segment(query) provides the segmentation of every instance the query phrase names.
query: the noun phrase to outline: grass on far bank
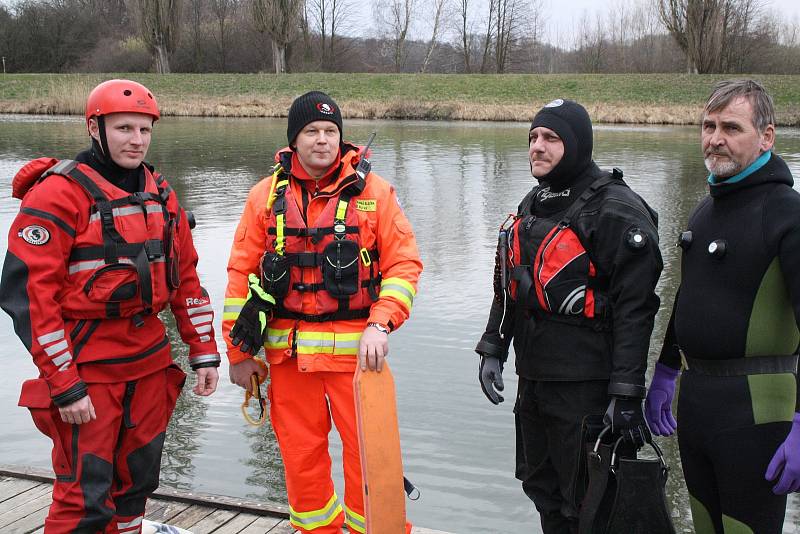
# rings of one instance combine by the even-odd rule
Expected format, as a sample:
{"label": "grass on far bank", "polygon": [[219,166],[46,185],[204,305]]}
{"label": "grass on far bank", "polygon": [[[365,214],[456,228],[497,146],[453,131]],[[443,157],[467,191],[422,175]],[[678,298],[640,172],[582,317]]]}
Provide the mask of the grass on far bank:
{"label": "grass on far bank", "polygon": [[[143,83],[155,93],[163,114],[185,116],[284,117],[294,97],[310,90],[324,90],[340,103],[344,117],[362,118],[512,121],[528,121],[541,106],[555,98],[571,98],[585,105],[595,122],[615,123],[696,124],[704,101],[715,81],[726,78],[722,75],[652,74],[591,75],[587,74],[562,74],[544,75],[522,74],[490,75],[318,73],[286,74],[176,74],[164,75],[132,73],[128,74],[8,74],[0,76],[0,113],[82,114],[87,93],[99,82],[114,77],[126,77]],[[764,83],[775,101],[779,125],[800,125],[800,75],[753,76]]]}

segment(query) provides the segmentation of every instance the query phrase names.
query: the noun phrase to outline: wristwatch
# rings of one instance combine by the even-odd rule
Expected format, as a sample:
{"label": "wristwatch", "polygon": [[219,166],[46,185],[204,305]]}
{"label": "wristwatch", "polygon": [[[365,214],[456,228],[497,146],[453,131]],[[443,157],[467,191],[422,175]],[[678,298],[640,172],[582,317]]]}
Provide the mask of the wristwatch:
{"label": "wristwatch", "polygon": [[390,333],[390,331],[388,327],[380,323],[376,322],[370,322],[366,324],[369,327],[373,327],[378,330],[378,331],[386,334]]}

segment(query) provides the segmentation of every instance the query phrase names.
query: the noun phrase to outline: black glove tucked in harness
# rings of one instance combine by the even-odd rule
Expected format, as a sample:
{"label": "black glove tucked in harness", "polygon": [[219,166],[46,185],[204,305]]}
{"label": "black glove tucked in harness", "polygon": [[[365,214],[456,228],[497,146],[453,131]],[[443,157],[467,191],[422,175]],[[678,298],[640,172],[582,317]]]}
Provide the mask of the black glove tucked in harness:
{"label": "black glove tucked in harness", "polygon": [[271,312],[275,305],[275,299],[269,294],[264,291],[257,276],[251,273],[248,278],[249,284],[248,296],[237,319],[231,330],[231,342],[235,347],[241,344],[240,351],[256,356],[264,344],[268,321],[271,317]]}

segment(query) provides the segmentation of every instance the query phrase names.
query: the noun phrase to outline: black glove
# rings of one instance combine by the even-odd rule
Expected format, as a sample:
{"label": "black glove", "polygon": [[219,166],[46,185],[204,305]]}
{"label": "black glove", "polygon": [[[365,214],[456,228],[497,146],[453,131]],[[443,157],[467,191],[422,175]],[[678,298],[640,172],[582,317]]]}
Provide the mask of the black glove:
{"label": "black glove", "polygon": [[638,448],[651,441],[651,435],[644,418],[643,407],[643,399],[626,397],[618,397],[612,396],[603,420],[604,424],[612,426],[612,433],[620,436]]}
{"label": "black glove", "polygon": [[504,391],[504,384],[502,379],[503,363],[497,358],[481,355],[481,359],[479,367],[479,381],[483,392],[492,403],[496,405],[504,401],[504,397],[496,391]]}
{"label": "black glove", "polygon": [[250,274],[248,278],[249,284],[248,297],[242,309],[231,330],[231,342],[235,347],[241,344],[240,351],[256,356],[263,345],[267,327],[267,322],[275,305],[275,299],[262,289],[258,277],[254,274]]}

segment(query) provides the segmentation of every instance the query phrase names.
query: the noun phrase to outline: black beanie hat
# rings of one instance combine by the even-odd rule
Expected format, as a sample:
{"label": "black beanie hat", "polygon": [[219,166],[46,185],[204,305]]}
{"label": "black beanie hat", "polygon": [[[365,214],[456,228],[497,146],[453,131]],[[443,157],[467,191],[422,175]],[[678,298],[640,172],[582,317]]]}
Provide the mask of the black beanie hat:
{"label": "black beanie hat", "polygon": [[287,137],[289,145],[293,145],[295,139],[301,130],[308,124],[315,121],[330,121],[337,125],[341,137],[343,133],[341,113],[337,104],[325,93],[318,91],[311,91],[295,99],[288,112]]}
{"label": "black beanie hat", "polygon": [[564,145],[564,153],[560,162],[546,175],[538,178],[551,184],[557,190],[569,186],[588,167],[592,160],[593,140],[591,119],[585,108],[576,102],[569,100],[556,99],[544,106],[535,116],[531,125],[531,130],[537,127],[546,127],[555,132],[561,139]]}

